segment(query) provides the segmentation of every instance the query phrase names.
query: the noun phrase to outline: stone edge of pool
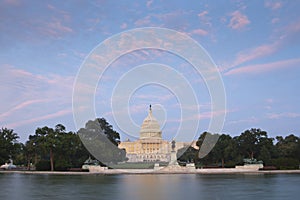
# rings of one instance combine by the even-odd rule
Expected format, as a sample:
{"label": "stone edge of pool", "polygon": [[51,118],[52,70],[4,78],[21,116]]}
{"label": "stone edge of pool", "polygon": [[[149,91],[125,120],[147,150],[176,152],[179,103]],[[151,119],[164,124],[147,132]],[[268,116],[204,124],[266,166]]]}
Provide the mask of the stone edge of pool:
{"label": "stone edge of pool", "polygon": [[266,170],[256,171],[252,170],[230,169],[198,169],[191,171],[169,170],[137,169],[128,169],[124,170],[114,169],[108,169],[110,170],[105,170],[97,172],[73,172],[51,171],[19,171],[5,170],[1,170],[0,173],[8,173],[29,174],[47,174],[52,175],[50,174],[57,175],[89,175],[102,174],[106,175],[113,174],[300,174],[300,170]]}

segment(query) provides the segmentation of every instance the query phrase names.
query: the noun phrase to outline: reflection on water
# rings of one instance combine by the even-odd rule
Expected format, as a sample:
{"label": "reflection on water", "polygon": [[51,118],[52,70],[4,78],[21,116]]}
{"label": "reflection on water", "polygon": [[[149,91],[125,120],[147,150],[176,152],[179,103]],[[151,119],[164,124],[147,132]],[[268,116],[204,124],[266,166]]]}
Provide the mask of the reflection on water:
{"label": "reflection on water", "polygon": [[297,199],[297,194],[299,189],[300,179],[300,174],[286,174],[266,175],[262,174],[226,175],[197,175],[193,174],[161,175],[74,175],[70,176],[62,175],[0,174],[1,199],[103,199],[134,199],[132,200],[169,199],[252,199]]}

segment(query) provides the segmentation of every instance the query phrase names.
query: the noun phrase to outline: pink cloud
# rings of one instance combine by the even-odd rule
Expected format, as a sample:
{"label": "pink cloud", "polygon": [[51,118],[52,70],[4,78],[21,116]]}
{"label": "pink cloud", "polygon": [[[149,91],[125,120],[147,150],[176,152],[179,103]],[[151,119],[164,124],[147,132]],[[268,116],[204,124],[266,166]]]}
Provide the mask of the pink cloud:
{"label": "pink cloud", "polygon": [[204,104],[190,105],[183,105],[179,103],[175,103],[177,104],[172,105],[173,108],[185,110],[196,110],[200,109],[201,111],[203,110],[207,110],[211,109],[211,104],[209,103]]}
{"label": "pink cloud", "polygon": [[208,33],[208,32],[202,29],[197,29],[195,30],[194,30],[190,33],[193,34],[203,36],[207,35]]}
{"label": "pink cloud", "polygon": [[272,119],[288,118],[296,118],[300,117],[300,114],[298,113],[286,112],[288,113],[272,113],[268,114],[267,118]]}
{"label": "pink cloud", "polygon": [[174,122],[191,121],[195,120],[212,119],[210,118],[215,117],[225,115],[230,112],[235,112],[232,110],[218,110],[216,111],[201,112],[198,114],[194,115],[187,118],[181,119],[171,119],[167,121],[170,122]]}
{"label": "pink cloud", "polygon": [[4,3],[9,5],[16,6],[20,5],[21,3],[21,1],[19,0],[4,0]]}
{"label": "pink cloud", "polygon": [[157,101],[162,103],[171,99],[174,98],[174,95],[172,94],[158,95],[156,96],[152,94],[153,95],[141,94],[139,95],[138,95],[133,96],[137,99],[145,100],[146,98],[146,100],[149,99],[157,99]]}
{"label": "pink cloud", "polygon": [[23,125],[28,124],[45,120],[53,119],[54,118],[64,116],[72,113],[72,111],[71,109],[67,109],[65,110],[61,110],[54,113],[49,114],[42,116],[37,117],[24,120],[19,121],[9,124],[5,125],[8,127],[18,127]]}
{"label": "pink cloud", "polygon": [[192,12],[180,10],[175,10],[175,11],[163,13],[152,13],[139,19],[134,22],[134,25],[138,27],[145,26],[153,26],[166,27],[175,29],[179,31],[184,31],[188,28],[189,20],[188,19]]}
{"label": "pink cloud", "polygon": [[277,31],[277,36],[272,36],[275,38],[279,38],[279,40],[275,40],[274,42],[267,44],[263,44],[253,48],[243,51],[239,52],[236,56],[235,60],[233,62],[222,67],[222,71],[225,71],[231,68],[237,67],[237,66],[249,61],[255,60],[255,59],[267,56],[272,54],[276,52],[281,48],[285,46],[285,44],[298,39],[298,36],[300,32],[300,20],[293,22],[284,27],[278,32]]}
{"label": "pink cloud", "polygon": [[94,31],[97,26],[100,22],[101,20],[98,18],[94,18],[96,19],[88,19],[87,21],[87,25],[88,23],[90,27],[86,30],[90,31]]}
{"label": "pink cloud", "polygon": [[210,27],[212,26],[211,21],[210,23],[211,18],[209,17],[208,16],[209,12],[205,10],[205,11],[202,12],[198,14],[198,16],[202,24],[206,25]]}
{"label": "pink cloud", "polygon": [[141,105],[134,105],[129,107],[130,114],[137,113],[146,113],[147,106],[143,104],[139,104]]}
{"label": "pink cloud", "polygon": [[272,53],[276,52],[279,46],[279,42],[275,42],[271,44],[264,44],[241,53],[237,54],[236,58],[233,64],[233,66],[236,66],[246,62],[249,61],[272,54]]}
{"label": "pink cloud", "polygon": [[231,16],[230,22],[228,26],[233,29],[237,30],[241,30],[243,28],[247,25],[251,23],[250,22],[247,16],[243,14],[239,11],[238,10],[233,12],[229,15]]}
{"label": "pink cloud", "polygon": [[155,0],[149,0],[146,2],[146,6],[149,8],[150,8],[154,1]]}
{"label": "pink cloud", "polygon": [[274,99],[270,98],[265,100],[266,102],[271,104],[272,103],[274,102]]}
{"label": "pink cloud", "polygon": [[59,18],[62,19],[65,21],[70,21],[71,18],[69,13],[63,10],[59,9],[56,7],[50,4],[48,4],[47,7],[48,9],[56,13],[57,15],[58,13],[61,17]]}
{"label": "pink cloud", "polygon": [[6,117],[10,116],[14,112],[18,110],[21,110],[33,104],[44,102],[46,102],[50,100],[48,99],[37,99],[35,100],[31,100],[25,101],[19,104],[8,110],[8,111],[1,114],[0,115],[0,119],[1,121],[5,119]]}
{"label": "pink cloud", "polygon": [[146,26],[151,24],[151,18],[150,20],[151,16],[149,15],[145,17],[137,20],[134,24],[137,26]]}
{"label": "pink cloud", "polygon": [[270,1],[266,1],[265,3],[265,7],[269,8],[273,10],[276,10],[282,7],[282,3],[278,1],[279,2]]}
{"label": "pink cloud", "polygon": [[254,117],[250,117],[252,118],[244,119],[237,120],[226,122],[226,124],[234,124],[247,123],[251,123],[249,124],[253,125],[253,123],[257,123],[258,121],[258,119]]}
{"label": "pink cloud", "polygon": [[270,110],[271,110],[274,102],[274,99],[271,98],[265,99],[265,103],[268,105],[264,106],[265,109]]}
{"label": "pink cloud", "polygon": [[273,18],[271,21],[272,24],[275,24],[279,22],[281,20],[278,18]]}
{"label": "pink cloud", "polygon": [[39,30],[43,33],[47,35],[56,37],[60,36],[65,33],[70,33],[74,31],[71,28],[64,25],[63,25],[61,21],[57,20],[53,20],[53,21],[46,23],[45,26],[40,28]]}
{"label": "pink cloud", "polygon": [[204,11],[200,13],[197,15],[201,18],[207,15],[208,13],[208,11]]}
{"label": "pink cloud", "polygon": [[54,74],[50,74],[46,76],[32,73],[9,65],[1,65],[2,70],[0,76],[2,82],[0,89],[3,95],[2,100],[6,103],[0,104],[0,121],[2,125],[6,124],[13,125],[15,121],[19,127],[18,123],[23,121],[28,122],[30,121],[26,119],[35,119],[36,116],[43,116],[48,115],[45,113],[50,113],[63,107],[70,107],[71,105],[73,83],[74,77],[66,77]]}
{"label": "pink cloud", "polygon": [[48,20],[34,19],[33,19],[28,22],[27,22],[26,26],[31,26],[41,34],[48,36],[55,37],[55,38],[63,36],[65,34],[72,33],[73,29],[66,24],[69,24],[71,20],[71,17],[69,13],[63,10],[61,10],[51,5],[47,5],[48,9],[52,11],[56,17],[51,18]]}
{"label": "pink cloud", "polygon": [[297,22],[293,22],[288,25],[282,29],[283,35],[282,34],[281,39],[287,39],[292,37],[295,36],[298,38],[300,30],[300,20],[295,21]]}
{"label": "pink cloud", "polygon": [[265,64],[263,64],[251,65],[232,69],[225,73],[225,75],[248,74],[251,73],[253,74],[258,73],[263,73],[277,69],[299,66],[300,64],[300,59],[290,59],[288,60],[279,61]]}
{"label": "pink cloud", "polygon": [[122,29],[126,29],[127,27],[127,23],[122,23],[120,27]]}

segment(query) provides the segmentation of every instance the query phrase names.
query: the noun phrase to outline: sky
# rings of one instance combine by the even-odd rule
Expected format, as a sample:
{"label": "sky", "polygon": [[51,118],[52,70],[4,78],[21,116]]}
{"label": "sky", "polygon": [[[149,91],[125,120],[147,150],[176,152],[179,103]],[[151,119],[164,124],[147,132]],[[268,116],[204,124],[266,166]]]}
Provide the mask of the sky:
{"label": "sky", "polygon": [[[237,0],[177,1],[147,0],[107,1],[103,0],[87,1],[42,1],[0,0],[0,93],[0,126],[12,129],[20,136],[20,141],[26,141],[29,135],[35,133],[36,128],[46,126],[53,127],[57,124],[64,124],[69,131],[78,131],[74,119],[73,92],[82,68],[86,67],[94,52],[94,56],[101,56],[97,50],[107,41],[119,34],[149,27],[161,28],[181,33],[199,45],[215,65],[215,73],[219,74],[224,88],[225,96],[218,96],[227,106],[221,110],[213,110],[212,94],[207,83],[216,83],[205,78],[183,57],[163,49],[141,49],[129,52],[123,52],[121,56],[111,62],[102,74],[103,67],[95,73],[97,87],[93,92],[95,117],[104,117],[121,135],[121,139],[138,137],[139,128],[148,113],[150,103],[152,105],[153,115],[158,119],[162,128],[164,138],[169,140],[180,134],[184,136],[189,134],[195,138],[208,129],[211,119],[226,114],[220,132],[235,136],[250,128],[259,128],[266,131],[272,137],[294,134],[299,136],[300,128],[300,97],[299,93],[300,55],[300,1],[282,1],[260,0],[245,1]],[[139,84],[126,93],[121,91],[134,82]],[[117,47],[111,47],[111,51],[118,51]],[[198,122],[196,129],[191,123]],[[189,92],[188,86],[193,93],[194,97]],[[195,97],[196,101],[189,101]],[[120,40],[118,45],[125,41]]]}

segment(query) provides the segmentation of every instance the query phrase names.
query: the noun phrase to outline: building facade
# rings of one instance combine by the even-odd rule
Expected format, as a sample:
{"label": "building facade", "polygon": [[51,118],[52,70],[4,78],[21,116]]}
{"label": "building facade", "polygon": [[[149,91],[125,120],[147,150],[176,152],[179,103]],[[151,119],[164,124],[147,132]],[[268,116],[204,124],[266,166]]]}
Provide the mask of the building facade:
{"label": "building facade", "polygon": [[[141,126],[140,133],[140,138],[135,141],[130,141],[128,140],[120,143],[119,148],[126,150],[126,157],[128,158],[128,162],[170,162],[171,158],[171,154],[172,146],[171,142],[162,139],[162,132],[159,124],[157,120],[153,116],[151,105],[150,104],[149,112],[147,116],[144,120]],[[181,148],[191,145],[191,143],[180,142],[176,142],[175,151]],[[191,146],[196,146],[194,141]]]}

